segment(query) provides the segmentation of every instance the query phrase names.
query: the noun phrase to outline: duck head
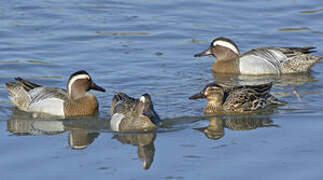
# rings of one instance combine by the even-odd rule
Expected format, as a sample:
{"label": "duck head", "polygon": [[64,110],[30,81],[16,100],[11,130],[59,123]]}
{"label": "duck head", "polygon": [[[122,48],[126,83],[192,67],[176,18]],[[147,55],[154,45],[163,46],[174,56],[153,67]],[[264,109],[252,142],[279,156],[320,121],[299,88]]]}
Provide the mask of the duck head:
{"label": "duck head", "polygon": [[103,92],[105,92],[105,89],[95,84],[92,80],[90,76],[86,71],[82,70],[76,72],[71,75],[68,81],[67,86],[68,95],[73,99],[76,99],[82,97],[86,94],[86,92],[92,89],[95,90]]}
{"label": "duck head", "polygon": [[138,112],[143,115],[147,116],[155,125],[160,125],[160,118],[158,114],[155,111],[153,107],[153,102],[152,104],[151,96],[147,93],[146,93],[142,95],[139,100],[140,100],[138,107]]}
{"label": "duck head", "polygon": [[221,107],[223,103],[224,99],[224,88],[218,84],[214,82],[212,83],[208,83],[210,84],[206,85],[204,89],[198,93],[188,98],[191,99],[197,99],[204,98],[208,99],[209,103],[208,105],[215,108]]}
{"label": "duck head", "polygon": [[219,37],[219,38],[214,39],[210,45],[210,47],[206,50],[200,53],[194,55],[194,57],[199,57],[204,56],[211,55],[215,57],[219,60],[230,60],[235,58],[239,56],[240,54],[239,50],[236,44],[231,40],[227,38],[223,37]]}

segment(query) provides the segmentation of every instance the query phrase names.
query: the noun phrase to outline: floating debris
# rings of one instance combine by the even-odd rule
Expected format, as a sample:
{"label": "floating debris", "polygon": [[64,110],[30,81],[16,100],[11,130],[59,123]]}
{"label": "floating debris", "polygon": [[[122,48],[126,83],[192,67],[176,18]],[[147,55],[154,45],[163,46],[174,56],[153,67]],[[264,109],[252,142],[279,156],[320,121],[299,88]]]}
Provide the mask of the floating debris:
{"label": "floating debris", "polygon": [[310,28],[306,27],[300,27],[298,28],[282,28],[277,30],[280,31],[297,31],[308,30],[312,30]]}
{"label": "floating debris", "polygon": [[122,36],[137,35],[147,35],[151,33],[147,32],[108,32],[102,31],[98,31],[95,33],[102,35],[109,35]]}
{"label": "floating debris", "polygon": [[323,8],[322,8],[315,10],[301,11],[299,12],[302,13],[317,13],[323,11]]}

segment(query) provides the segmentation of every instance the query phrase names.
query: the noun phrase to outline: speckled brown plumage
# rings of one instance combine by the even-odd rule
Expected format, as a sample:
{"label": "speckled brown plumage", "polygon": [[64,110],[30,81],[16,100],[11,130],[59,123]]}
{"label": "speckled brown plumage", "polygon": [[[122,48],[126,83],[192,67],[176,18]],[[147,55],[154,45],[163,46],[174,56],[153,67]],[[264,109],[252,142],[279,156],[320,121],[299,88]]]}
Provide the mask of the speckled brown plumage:
{"label": "speckled brown plumage", "polygon": [[208,104],[204,109],[204,113],[209,114],[217,113],[222,112],[251,112],[260,110],[265,108],[270,105],[280,105],[284,103],[278,100],[270,94],[270,90],[272,86],[272,83],[263,84],[259,85],[249,85],[228,87],[224,87],[218,84],[214,83],[210,83],[200,92],[190,97],[190,99],[207,98],[208,100]]}

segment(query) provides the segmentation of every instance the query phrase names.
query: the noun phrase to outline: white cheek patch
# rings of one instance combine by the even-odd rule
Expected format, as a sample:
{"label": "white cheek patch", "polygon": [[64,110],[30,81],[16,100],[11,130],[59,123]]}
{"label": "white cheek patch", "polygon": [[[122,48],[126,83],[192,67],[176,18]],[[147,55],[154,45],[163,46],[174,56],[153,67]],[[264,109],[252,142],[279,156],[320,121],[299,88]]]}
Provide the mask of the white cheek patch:
{"label": "white cheek patch", "polygon": [[68,90],[70,95],[71,93],[72,84],[76,81],[82,79],[90,79],[89,75],[85,74],[78,74],[80,75],[73,76],[70,80],[68,86]]}
{"label": "white cheek patch", "polygon": [[140,97],[140,102],[145,103],[145,97],[143,96]]}
{"label": "white cheek patch", "polygon": [[226,47],[230,49],[235,53],[238,55],[239,55],[239,51],[238,50],[232,43],[220,40],[216,41],[213,43],[213,46],[217,46],[217,45]]}

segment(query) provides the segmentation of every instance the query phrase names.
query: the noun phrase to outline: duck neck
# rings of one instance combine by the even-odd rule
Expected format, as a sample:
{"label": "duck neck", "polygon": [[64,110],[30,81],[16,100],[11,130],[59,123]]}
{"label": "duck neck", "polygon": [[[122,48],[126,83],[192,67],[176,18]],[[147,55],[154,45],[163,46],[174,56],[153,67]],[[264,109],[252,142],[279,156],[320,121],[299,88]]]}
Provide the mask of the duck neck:
{"label": "duck neck", "polygon": [[204,110],[205,113],[212,113],[217,112],[221,110],[222,110],[223,102],[223,98],[211,98],[213,99],[208,99],[209,102],[208,103]]}
{"label": "duck neck", "polygon": [[73,100],[78,99],[85,96],[87,92],[83,90],[74,89],[70,92],[69,96],[72,100],[73,98]]}
{"label": "duck neck", "polygon": [[213,62],[212,69],[215,72],[234,73],[239,73],[239,54],[234,53],[233,51],[229,49],[223,48],[219,47],[218,49],[217,47],[216,53],[212,54],[216,57],[217,60]]}

